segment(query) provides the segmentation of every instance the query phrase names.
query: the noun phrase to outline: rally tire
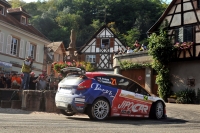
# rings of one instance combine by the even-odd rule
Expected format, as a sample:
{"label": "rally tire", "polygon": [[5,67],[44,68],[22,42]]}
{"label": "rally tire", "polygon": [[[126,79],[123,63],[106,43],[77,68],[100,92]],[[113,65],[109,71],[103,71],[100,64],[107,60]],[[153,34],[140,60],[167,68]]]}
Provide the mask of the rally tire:
{"label": "rally tire", "polygon": [[97,120],[101,121],[99,120],[104,120],[108,117],[110,110],[110,106],[107,100],[101,98],[96,100],[95,100],[93,104],[92,105],[88,105],[87,112],[87,114],[91,120]]}
{"label": "rally tire", "polygon": [[153,104],[151,108],[150,114],[150,118],[157,119],[162,119],[164,116],[164,105],[162,101],[158,101],[154,103]]}
{"label": "rally tire", "polygon": [[75,112],[71,112],[63,109],[60,109],[61,114],[68,116],[72,116],[76,113]]}

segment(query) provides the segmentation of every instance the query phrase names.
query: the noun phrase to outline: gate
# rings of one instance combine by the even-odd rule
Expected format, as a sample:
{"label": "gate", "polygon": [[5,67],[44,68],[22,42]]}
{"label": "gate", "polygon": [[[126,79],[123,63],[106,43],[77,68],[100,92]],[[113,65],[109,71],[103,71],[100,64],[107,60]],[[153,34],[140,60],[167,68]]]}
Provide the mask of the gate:
{"label": "gate", "polygon": [[143,69],[133,69],[125,70],[121,70],[121,75],[122,75],[131,79],[135,81],[141,85],[141,86],[145,88],[145,68],[141,68]]}

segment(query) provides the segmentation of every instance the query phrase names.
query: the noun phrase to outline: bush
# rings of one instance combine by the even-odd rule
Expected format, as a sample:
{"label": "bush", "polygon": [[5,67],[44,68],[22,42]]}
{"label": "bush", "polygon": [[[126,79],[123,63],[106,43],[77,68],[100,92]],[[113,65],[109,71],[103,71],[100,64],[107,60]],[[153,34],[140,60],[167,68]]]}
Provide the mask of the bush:
{"label": "bush", "polygon": [[177,98],[176,101],[177,103],[186,104],[191,104],[195,103],[196,99],[196,97],[195,90],[193,89],[188,89],[187,87],[187,89],[180,91],[176,93]]}

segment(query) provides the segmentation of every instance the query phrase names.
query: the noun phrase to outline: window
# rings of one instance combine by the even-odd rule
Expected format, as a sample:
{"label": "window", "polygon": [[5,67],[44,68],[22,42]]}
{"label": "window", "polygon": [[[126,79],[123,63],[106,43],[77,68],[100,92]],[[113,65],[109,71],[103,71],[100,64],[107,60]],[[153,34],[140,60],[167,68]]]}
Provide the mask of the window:
{"label": "window", "polygon": [[35,52],[36,46],[32,44],[30,44],[30,55],[34,60],[35,58]]}
{"label": "window", "polygon": [[127,90],[129,91],[140,94],[148,96],[150,96],[150,95],[146,90],[136,83],[133,83],[129,89]]}
{"label": "window", "polygon": [[86,55],[86,62],[95,63],[96,61],[96,55]]}
{"label": "window", "polygon": [[5,7],[2,5],[0,5],[0,14],[5,15]]}
{"label": "window", "polygon": [[21,18],[21,22],[22,24],[26,24],[26,17],[22,16]]}
{"label": "window", "polygon": [[13,37],[12,39],[11,48],[10,54],[13,55],[15,55],[16,57],[17,53],[19,40]]}
{"label": "window", "polygon": [[99,82],[99,83],[104,84],[108,86],[111,86],[115,88],[120,89],[127,90],[127,89],[132,83],[132,81],[128,79],[122,77],[114,76],[98,76],[94,78]]}
{"label": "window", "polygon": [[102,39],[101,45],[101,49],[108,49],[109,47],[109,39]]}
{"label": "window", "polygon": [[191,26],[186,26],[179,28],[175,30],[175,41],[178,42],[193,42],[193,27]]}
{"label": "window", "polygon": [[197,0],[197,8],[200,8],[200,0]]}

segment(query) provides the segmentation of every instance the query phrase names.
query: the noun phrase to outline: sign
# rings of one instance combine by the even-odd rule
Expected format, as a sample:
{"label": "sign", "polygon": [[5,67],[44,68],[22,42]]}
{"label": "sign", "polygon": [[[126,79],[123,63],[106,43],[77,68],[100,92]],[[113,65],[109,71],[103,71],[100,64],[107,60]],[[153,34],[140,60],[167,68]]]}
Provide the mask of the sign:
{"label": "sign", "polygon": [[138,76],[138,80],[142,80],[142,77],[140,76]]}

